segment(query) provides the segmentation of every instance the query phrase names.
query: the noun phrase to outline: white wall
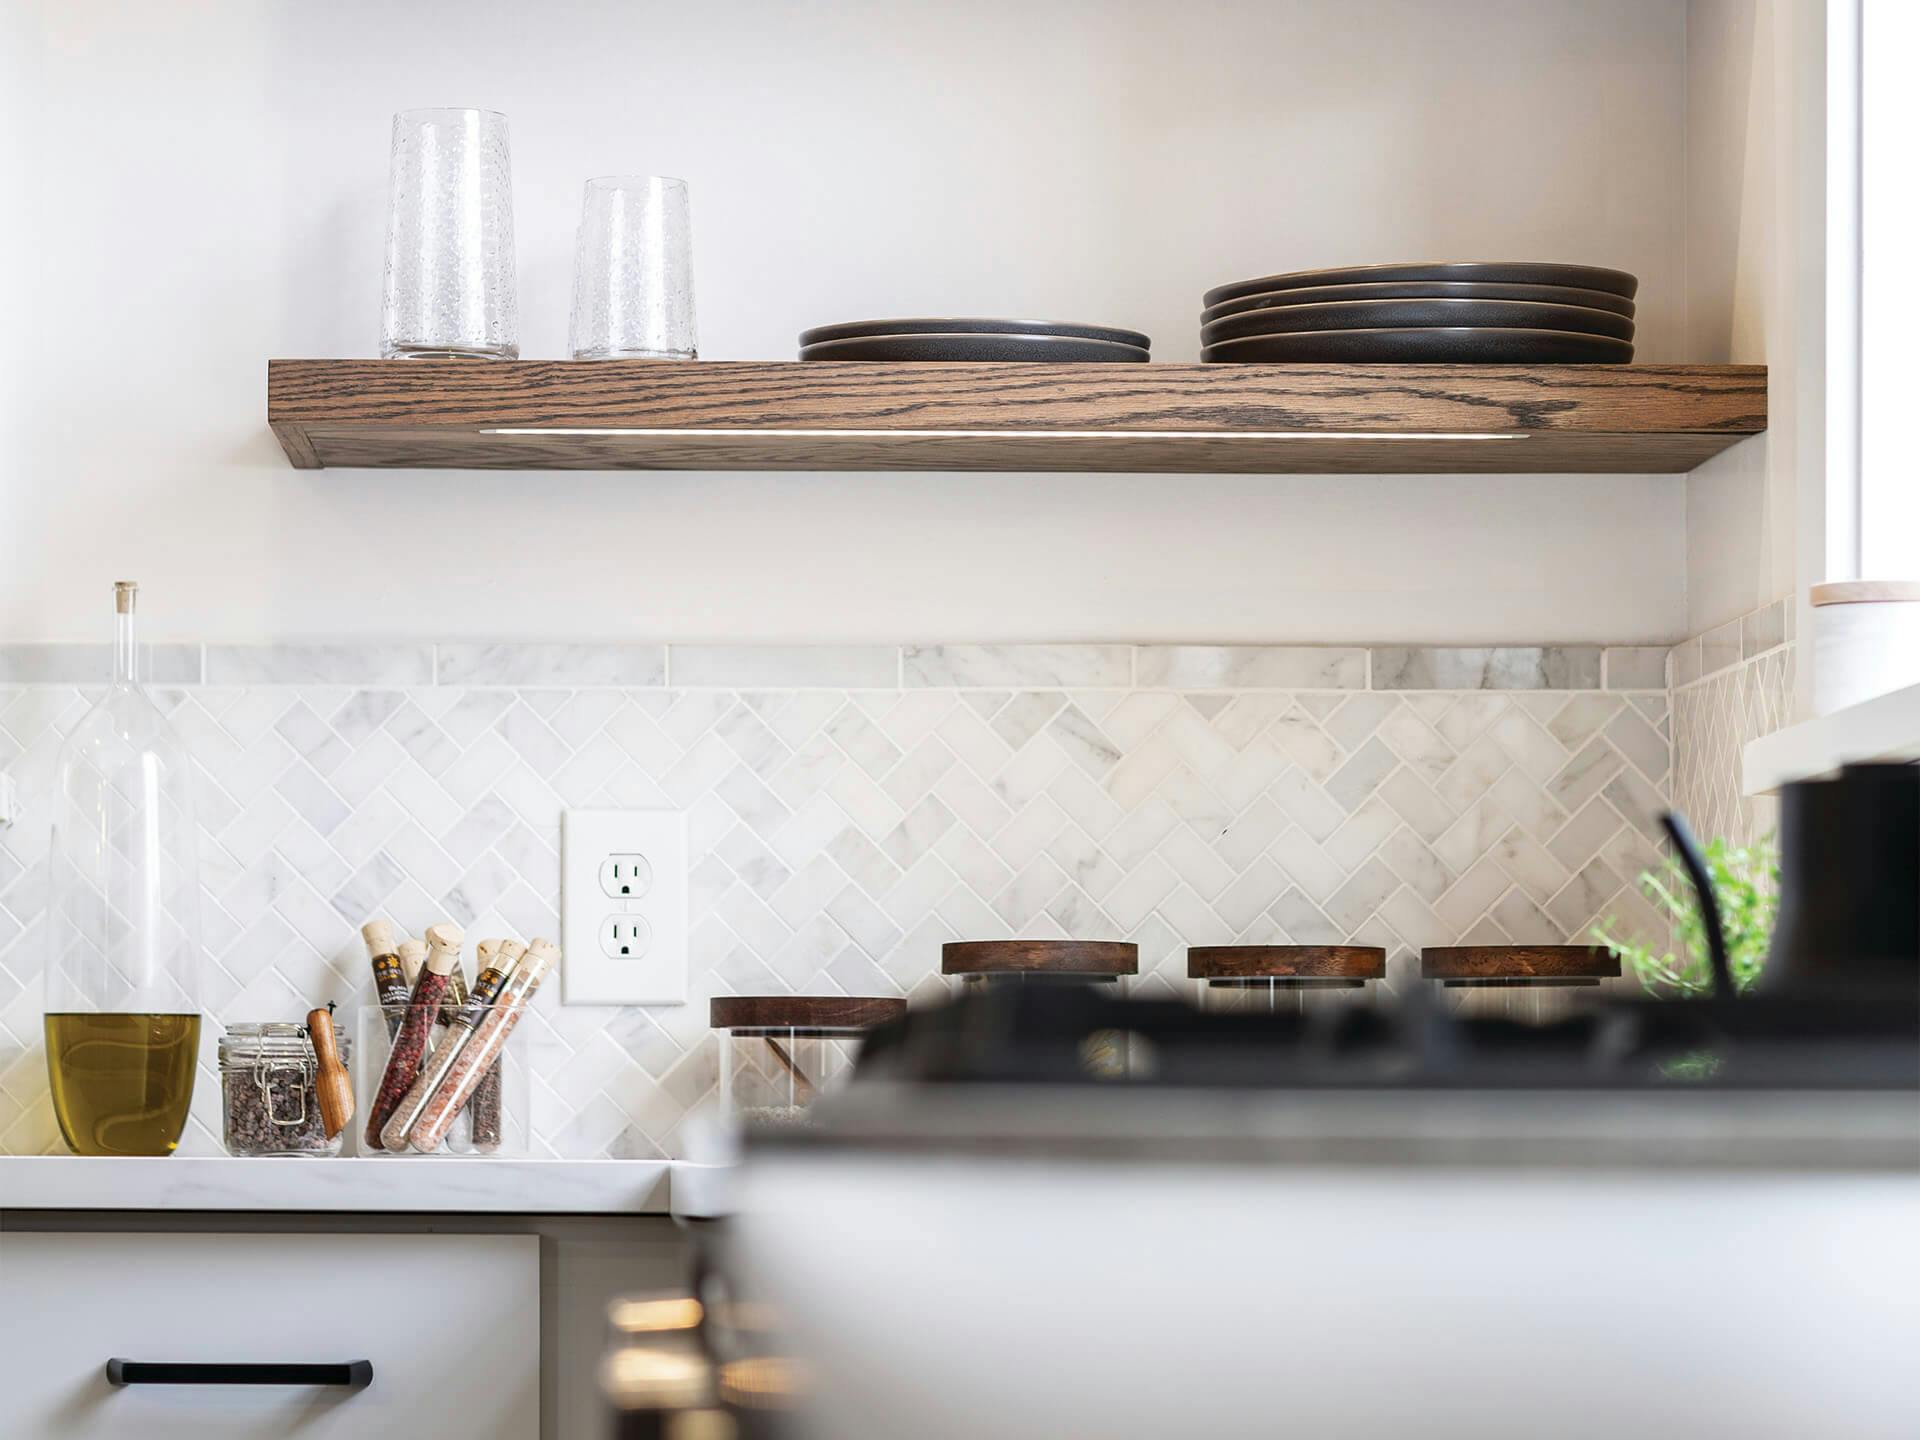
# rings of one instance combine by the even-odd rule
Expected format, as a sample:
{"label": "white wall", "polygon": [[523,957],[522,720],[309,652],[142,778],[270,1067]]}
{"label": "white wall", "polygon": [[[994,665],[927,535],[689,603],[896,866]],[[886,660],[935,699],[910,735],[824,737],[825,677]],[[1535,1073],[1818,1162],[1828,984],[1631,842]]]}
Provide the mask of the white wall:
{"label": "white wall", "polygon": [[142,578],[157,632],[234,639],[404,635],[902,639],[929,638],[1674,639],[1690,626],[1685,589],[1687,484],[1670,476],[1536,479],[305,473],[288,468],[263,424],[265,359],[275,355],[366,355],[377,341],[388,116],[405,105],[476,104],[505,110],[513,124],[524,355],[562,354],[579,186],[591,174],[654,169],[693,181],[703,355],[785,358],[804,325],[886,312],[1009,312],[1110,320],[1152,332],[1159,359],[1194,359],[1200,291],[1264,270],[1409,257],[1545,256],[1622,266],[1641,275],[1641,359],[1687,360],[1686,183],[1686,6],[1682,0],[1251,0],[1240,3],[832,3],[276,4],[14,0],[28,34],[0,119],[33,143],[7,226],[32,237],[23,351],[32,357],[0,455],[0,640],[97,636],[109,579]]}
{"label": "white wall", "polygon": [[1795,589],[1795,445],[1801,405],[1817,394],[1819,381],[1803,372],[1793,292],[1807,282],[1789,219],[1798,196],[1792,178],[1796,123],[1782,113],[1789,99],[1783,72],[1792,60],[1783,9],[1800,0],[1690,0],[1687,13],[1687,290],[1685,344],[1690,359],[1704,363],[1767,363],[1770,367],[1770,429],[1696,469],[1686,480],[1687,634],[1694,634],[1764,605]]}

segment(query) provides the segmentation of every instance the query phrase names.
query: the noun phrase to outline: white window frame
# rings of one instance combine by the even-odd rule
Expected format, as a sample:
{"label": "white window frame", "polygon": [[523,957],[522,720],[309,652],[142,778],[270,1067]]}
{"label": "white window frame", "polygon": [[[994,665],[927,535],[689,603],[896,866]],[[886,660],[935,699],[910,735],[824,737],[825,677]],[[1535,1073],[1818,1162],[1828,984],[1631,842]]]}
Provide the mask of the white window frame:
{"label": "white window frame", "polygon": [[1904,431],[1920,376],[1920,359],[1899,334],[1912,305],[1900,291],[1901,275],[1920,263],[1920,86],[1913,69],[1920,60],[1920,4],[1913,0],[1829,0],[1828,462],[1828,578],[1920,579],[1920,461]]}

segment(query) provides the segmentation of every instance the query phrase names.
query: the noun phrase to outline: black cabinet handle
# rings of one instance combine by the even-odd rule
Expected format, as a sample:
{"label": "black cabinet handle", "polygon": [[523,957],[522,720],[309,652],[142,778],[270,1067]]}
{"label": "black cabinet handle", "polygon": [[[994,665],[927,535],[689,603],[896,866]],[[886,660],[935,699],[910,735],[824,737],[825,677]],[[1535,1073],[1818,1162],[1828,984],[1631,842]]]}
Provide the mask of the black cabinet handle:
{"label": "black cabinet handle", "polygon": [[105,1364],[108,1383],[115,1386],[142,1384],[181,1385],[251,1385],[332,1386],[359,1389],[370,1385],[374,1372],[370,1360],[335,1363],[306,1364],[250,1363],[152,1363],[113,1358]]}

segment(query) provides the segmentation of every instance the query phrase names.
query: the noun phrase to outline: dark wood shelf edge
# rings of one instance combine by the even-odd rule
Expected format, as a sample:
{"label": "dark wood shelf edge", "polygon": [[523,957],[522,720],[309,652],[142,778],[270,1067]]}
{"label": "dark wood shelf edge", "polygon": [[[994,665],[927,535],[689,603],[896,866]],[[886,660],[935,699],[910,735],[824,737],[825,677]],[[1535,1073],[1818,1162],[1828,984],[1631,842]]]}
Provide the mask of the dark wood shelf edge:
{"label": "dark wood shelf edge", "polygon": [[1683,471],[1767,425],[1765,366],[1508,366],[906,365],[775,362],[504,362],[270,360],[268,419],[294,467],[361,466],[388,468],[1179,471],[1185,473],[1644,473]]}

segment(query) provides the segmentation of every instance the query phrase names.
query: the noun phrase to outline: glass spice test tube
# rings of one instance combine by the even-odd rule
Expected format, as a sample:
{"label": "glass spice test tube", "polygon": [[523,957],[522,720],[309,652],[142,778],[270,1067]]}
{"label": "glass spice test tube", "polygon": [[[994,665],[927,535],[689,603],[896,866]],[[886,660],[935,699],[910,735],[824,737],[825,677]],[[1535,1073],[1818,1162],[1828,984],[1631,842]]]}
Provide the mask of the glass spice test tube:
{"label": "glass spice test tube", "polygon": [[[493,1153],[499,1149],[503,1140],[502,1123],[503,1098],[502,1059],[497,1058],[484,1074],[467,1107],[470,1124],[473,1149],[479,1153]],[[500,967],[492,971],[498,977],[481,1003],[491,1004],[512,967],[524,953],[525,947],[515,940],[493,942],[495,950],[484,955],[476,948],[476,965],[481,969],[476,978],[475,994],[479,995],[490,966]],[[497,957],[498,952],[509,952],[503,967]]]}
{"label": "glass spice test tube", "polygon": [[422,941],[410,938],[402,941],[398,948],[397,957],[400,963],[406,990],[399,1002],[404,1007],[418,982],[427,954],[427,946]]}
{"label": "glass spice test tube", "polygon": [[368,1148],[382,1149],[381,1133],[387,1121],[415,1080],[425,1052],[426,1043],[452,968],[457,962],[463,934],[457,927],[442,923],[427,930],[428,953],[391,1048],[378,1090],[369,1112],[364,1138]]}
{"label": "glass spice test tube", "polygon": [[389,1118],[380,1136],[383,1148],[396,1151],[402,1148],[423,1109],[451,1068],[462,1048],[467,1044],[514,973],[527,947],[512,939],[495,942],[481,941],[482,946],[494,944],[493,964],[482,969],[464,1008]]}
{"label": "glass spice test tube", "polygon": [[536,937],[473,1036],[462,1047],[438,1088],[432,1093],[407,1139],[414,1150],[426,1153],[436,1148],[488,1069],[497,1058],[543,977],[559,962],[560,952],[554,942]]}
{"label": "glass spice test tube", "polygon": [[368,952],[373,973],[376,1002],[383,1010],[390,1040],[399,1027],[401,1012],[410,991],[410,979],[405,974],[399,952],[398,938],[392,926],[384,920],[373,920],[362,926],[362,933]]}

